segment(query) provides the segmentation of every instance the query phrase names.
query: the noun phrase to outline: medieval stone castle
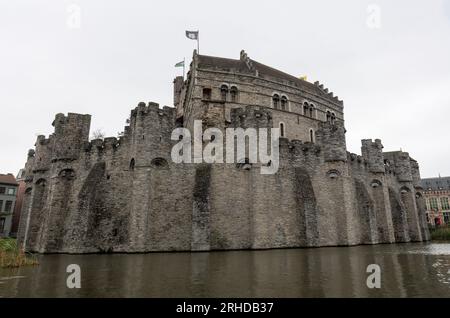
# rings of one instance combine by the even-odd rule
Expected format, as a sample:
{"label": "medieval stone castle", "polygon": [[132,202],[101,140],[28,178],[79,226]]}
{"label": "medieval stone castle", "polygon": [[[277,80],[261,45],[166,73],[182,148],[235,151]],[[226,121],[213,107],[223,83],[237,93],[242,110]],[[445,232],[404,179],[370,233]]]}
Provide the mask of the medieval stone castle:
{"label": "medieval stone castle", "polygon": [[[133,111],[121,137],[89,140],[90,115],[73,114],[57,114],[53,123],[54,133],[47,138],[39,135],[34,150],[30,150],[25,168],[27,187],[23,206],[19,237],[27,250],[44,253],[188,251],[334,246],[420,241],[429,240],[418,165],[406,152],[384,152],[380,140],[362,140],[361,156],[347,152],[344,125],[343,102],[320,83],[310,83],[254,61],[243,50],[238,60],[199,55],[195,52],[186,80],[178,76],[174,81],[174,108],[140,103]],[[202,119],[204,127],[280,128],[280,166],[276,174],[261,175],[257,165],[246,162],[217,164],[175,163],[171,160],[171,148],[178,142],[171,139],[171,133],[177,127],[193,128],[194,120]]]}

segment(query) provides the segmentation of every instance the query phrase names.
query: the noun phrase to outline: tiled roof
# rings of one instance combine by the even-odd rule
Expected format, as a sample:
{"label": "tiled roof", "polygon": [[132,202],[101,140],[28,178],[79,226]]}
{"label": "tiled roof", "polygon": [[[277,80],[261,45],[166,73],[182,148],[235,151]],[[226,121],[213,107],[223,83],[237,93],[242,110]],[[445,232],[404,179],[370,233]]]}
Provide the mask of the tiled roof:
{"label": "tiled roof", "polygon": [[421,185],[422,187],[425,191],[430,190],[450,190],[450,177],[439,177],[437,178],[426,178],[421,180]]}
{"label": "tiled roof", "polygon": [[0,174],[0,184],[17,185],[18,185],[15,178],[12,174]]}
{"label": "tiled roof", "polygon": [[198,61],[199,67],[217,67],[221,69],[232,70],[238,71],[244,73],[251,73],[250,71],[244,62],[240,60],[232,59],[217,57],[202,55],[198,55]]}
{"label": "tiled roof", "polygon": [[[318,86],[314,84],[281,71],[258,62],[250,59],[253,68],[259,72],[257,73],[263,76],[268,76],[276,79],[280,79],[286,81],[293,82],[295,86],[302,87],[307,87],[312,90],[316,92],[316,94],[321,95],[326,94]],[[218,57],[202,55],[198,55],[198,64],[200,68],[207,67],[216,67],[220,69],[224,69],[230,71],[234,71],[242,73],[252,74],[253,73],[249,68],[245,62],[239,59],[233,59]]]}
{"label": "tiled roof", "polygon": [[288,81],[293,82],[299,86],[306,86],[316,91],[317,94],[322,94],[322,90],[314,84],[291,75],[276,69],[260,63],[256,61],[252,60],[251,60],[254,66],[258,71],[260,74],[269,76],[275,78],[277,78]]}

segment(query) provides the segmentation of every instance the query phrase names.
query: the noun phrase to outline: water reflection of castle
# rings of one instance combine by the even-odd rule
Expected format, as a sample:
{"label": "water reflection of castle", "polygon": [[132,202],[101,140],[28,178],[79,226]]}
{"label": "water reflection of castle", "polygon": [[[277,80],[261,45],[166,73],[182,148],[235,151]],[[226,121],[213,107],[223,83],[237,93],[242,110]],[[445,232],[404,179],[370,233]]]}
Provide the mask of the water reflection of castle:
{"label": "water reflection of castle", "polygon": [[[449,297],[450,274],[446,272],[450,266],[450,244],[416,244],[407,244],[308,249],[296,249],[261,251],[238,251],[223,253],[168,253],[125,255],[51,255],[42,257],[40,266],[20,268],[14,271],[14,276],[25,276],[24,278],[6,281],[3,288],[6,297],[210,297],[420,297]],[[79,264],[82,269],[82,289],[71,289],[66,288],[66,266],[73,263]],[[381,268],[381,289],[368,289],[366,284],[367,274],[366,269],[369,264],[378,264]],[[0,270],[0,276],[8,276],[5,271]]]}

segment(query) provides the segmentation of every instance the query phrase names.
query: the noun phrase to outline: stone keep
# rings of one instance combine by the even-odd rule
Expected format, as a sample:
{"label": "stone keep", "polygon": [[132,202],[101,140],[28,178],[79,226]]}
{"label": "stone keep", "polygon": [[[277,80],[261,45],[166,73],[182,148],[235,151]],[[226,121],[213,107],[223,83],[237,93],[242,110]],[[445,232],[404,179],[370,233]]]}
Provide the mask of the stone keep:
{"label": "stone keep", "polygon": [[[90,115],[57,114],[53,123],[54,133],[48,137],[38,136],[34,150],[29,151],[25,169],[27,186],[18,238],[28,251],[47,253],[66,253],[188,251],[334,246],[404,242],[429,240],[429,233],[426,224],[418,164],[405,152],[384,152],[381,140],[362,140],[361,156],[346,151],[343,102],[319,82],[313,84],[254,61],[243,50],[238,60],[199,55],[195,52],[186,80],[178,76],[174,81],[174,107],[161,107],[154,103],[140,103],[132,112],[121,137],[89,140]],[[171,141],[171,132],[178,127],[193,129],[194,120],[203,120],[203,127],[282,128],[283,134],[280,140],[280,166],[277,174],[262,175],[257,164],[226,163],[216,164],[173,163],[170,150],[178,141]]]}

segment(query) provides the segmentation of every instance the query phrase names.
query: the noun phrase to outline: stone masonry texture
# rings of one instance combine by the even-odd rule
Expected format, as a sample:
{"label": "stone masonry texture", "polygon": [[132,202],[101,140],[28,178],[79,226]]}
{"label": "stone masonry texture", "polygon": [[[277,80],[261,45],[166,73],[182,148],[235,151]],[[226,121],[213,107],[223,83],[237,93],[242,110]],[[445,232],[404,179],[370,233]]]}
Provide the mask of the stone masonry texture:
{"label": "stone masonry texture", "polygon": [[[346,148],[343,102],[319,82],[309,83],[254,61],[242,50],[239,60],[198,55],[195,51],[186,80],[179,76],[174,81],[174,107],[160,107],[155,103],[140,103],[132,110],[123,133],[118,137],[89,140],[91,115],[73,114],[57,114],[53,123],[54,133],[48,137],[38,136],[34,149],[29,151],[25,169],[26,190],[24,196],[18,236],[27,251],[45,253],[88,253],[222,250],[333,246],[425,241],[429,239],[418,163],[405,152],[384,152],[381,140],[362,140],[361,155],[349,153]],[[260,174],[260,167],[268,162],[249,163],[245,158],[237,158],[235,163],[175,163],[171,158],[171,149],[179,140],[171,140],[172,131],[180,126],[189,129],[193,135],[194,120],[202,120],[203,128],[216,127],[223,131],[227,128],[285,128],[280,140],[280,169],[274,174]]]}

